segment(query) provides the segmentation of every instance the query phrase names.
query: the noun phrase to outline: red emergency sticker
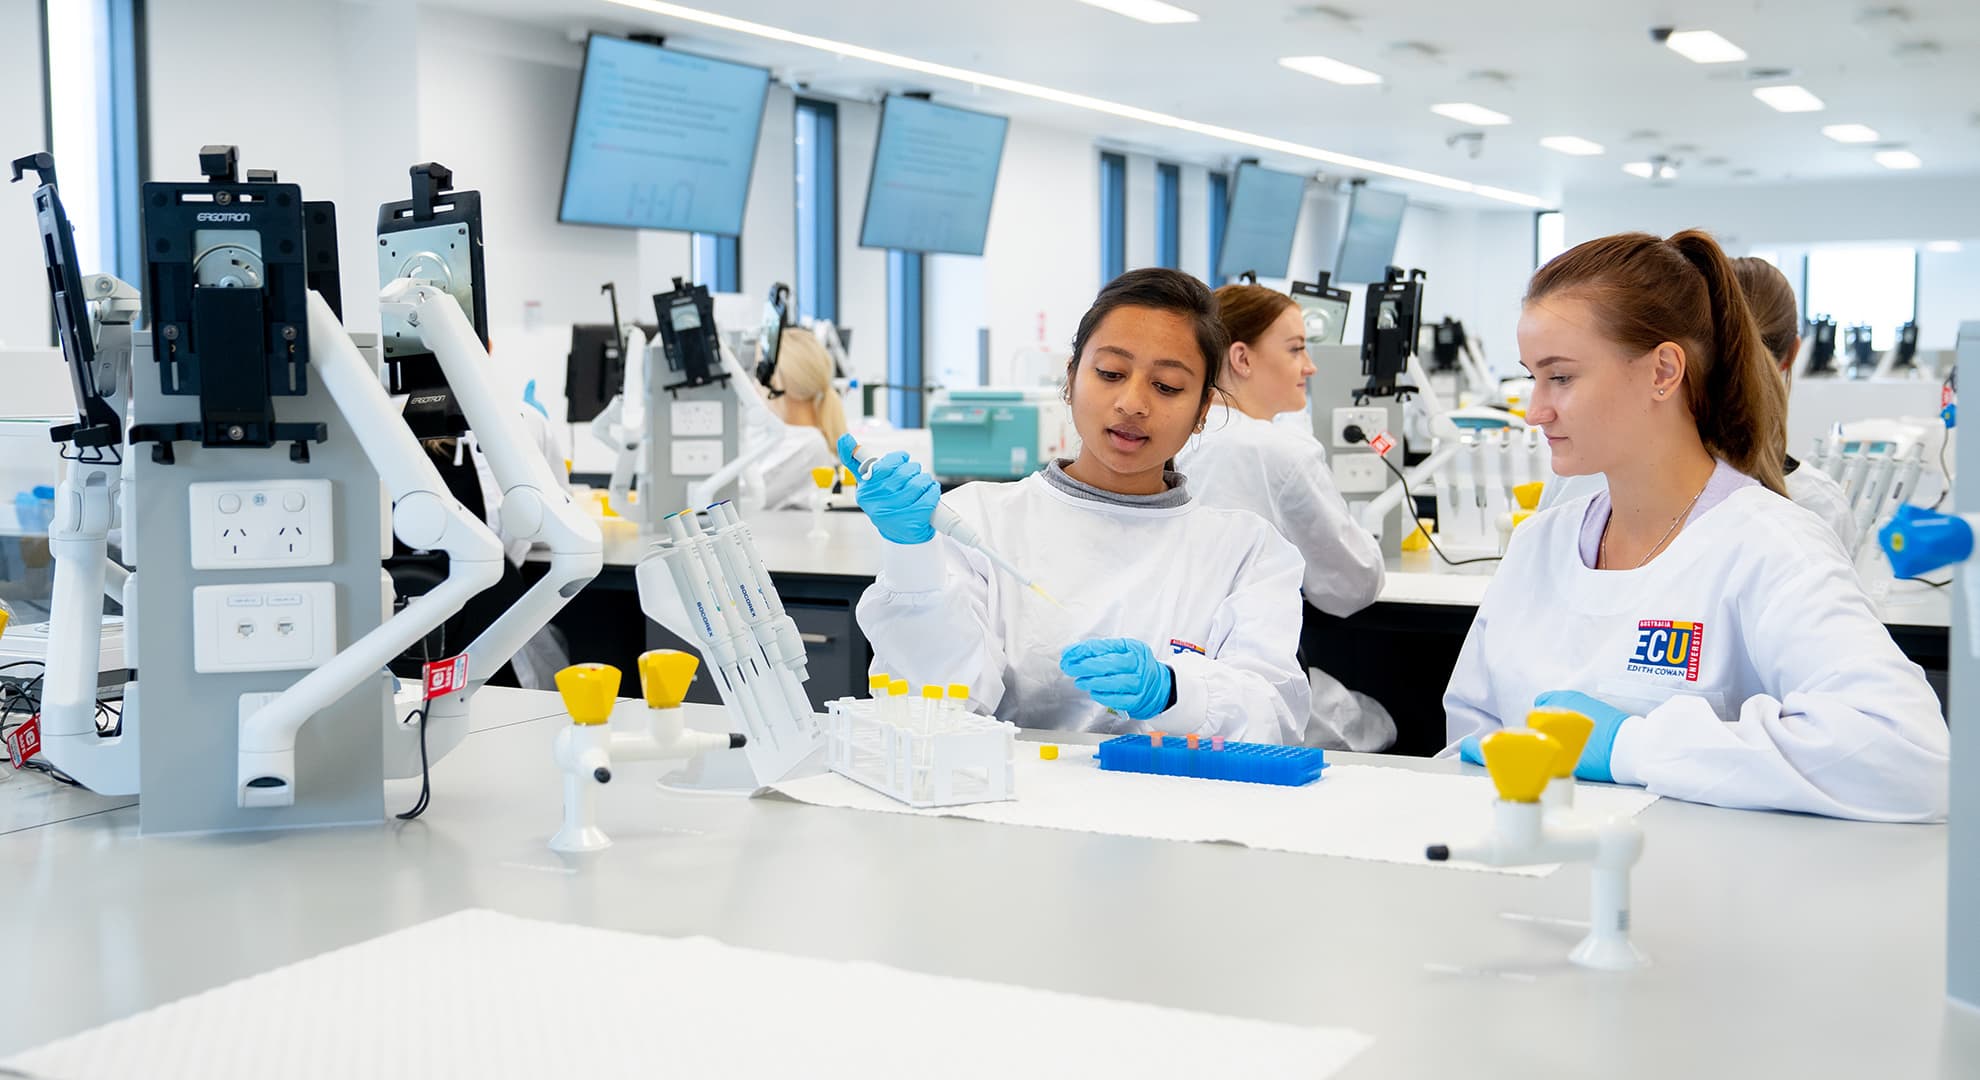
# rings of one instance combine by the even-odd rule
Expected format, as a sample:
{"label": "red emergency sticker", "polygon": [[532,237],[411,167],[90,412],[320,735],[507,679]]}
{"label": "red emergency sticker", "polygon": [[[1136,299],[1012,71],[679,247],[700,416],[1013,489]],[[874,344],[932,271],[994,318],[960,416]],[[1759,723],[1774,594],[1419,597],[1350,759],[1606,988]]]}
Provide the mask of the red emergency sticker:
{"label": "red emergency sticker", "polygon": [[467,680],[467,656],[463,654],[456,657],[424,664],[424,700],[429,700],[465,689]]}
{"label": "red emergency sticker", "polygon": [[1378,455],[1385,456],[1395,445],[1395,440],[1386,432],[1380,432],[1371,439],[1368,444]]}

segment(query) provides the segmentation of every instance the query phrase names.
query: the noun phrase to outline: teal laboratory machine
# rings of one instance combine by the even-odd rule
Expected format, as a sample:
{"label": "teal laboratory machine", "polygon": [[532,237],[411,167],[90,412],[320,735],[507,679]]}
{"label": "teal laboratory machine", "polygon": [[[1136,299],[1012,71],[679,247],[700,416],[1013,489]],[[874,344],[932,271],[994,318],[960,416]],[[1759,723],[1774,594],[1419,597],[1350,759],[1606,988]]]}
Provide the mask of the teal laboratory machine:
{"label": "teal laboratory machine", "polygon": [[1071,457],[1074,441],[1068,409],[1056,387],[994,388],[942,391],[931,404],[928,421],[932,447],[933,473],[944,482],[1018,479],[1038,470],[1055,457]]}

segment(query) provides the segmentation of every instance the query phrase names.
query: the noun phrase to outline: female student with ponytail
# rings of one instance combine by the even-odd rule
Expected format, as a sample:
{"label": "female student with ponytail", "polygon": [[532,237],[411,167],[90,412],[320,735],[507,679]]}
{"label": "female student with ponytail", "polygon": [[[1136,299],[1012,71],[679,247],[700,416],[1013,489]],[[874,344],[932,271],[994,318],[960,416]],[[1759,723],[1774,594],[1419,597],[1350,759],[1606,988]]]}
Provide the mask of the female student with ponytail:
{"label": "female student with ponytail", "polygon": [[1836,538],[1817,517],[1784,498],[1785,389],[1726,256],[1707,234],[1689,230],[1667,239],[1626,233],[1584,243],[1548,263],[1531,279],[1517,333],[1522,362],[1537,380],[1527,419],[1547,435],[1556,474],[1605,473],[1607,490],[1554,506],[1521,526],[1469,632],[1445,698],[1448,734],[1458,752],[1475,762],[1477,738],[1503,726],[1520,726],[1533,706],[1565,706],[1597,723],[1576,772],[1583,779],[1639,785],[1661,795],[1731,807],[1784,809],[1867,820],[1932,821],[1946,816],[1949,739],[1934,694],[1877,621]]}

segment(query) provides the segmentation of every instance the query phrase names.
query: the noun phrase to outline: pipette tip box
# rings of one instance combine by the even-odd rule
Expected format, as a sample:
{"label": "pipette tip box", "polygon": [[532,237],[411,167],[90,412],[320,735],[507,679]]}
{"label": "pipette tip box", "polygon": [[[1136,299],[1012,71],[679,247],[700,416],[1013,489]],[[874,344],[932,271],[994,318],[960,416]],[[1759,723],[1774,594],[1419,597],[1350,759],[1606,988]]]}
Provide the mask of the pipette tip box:
{"label": "pipette tip box", "polygon": [[847,697],[826,703],[825,730],[828,768],[912,807],[925,808],[1015,799],[1013,758],[1016,729],[1013,725],[968,713],[910,717],[905,723],[890,720],[878,700]]}
{"label": "pipette tip box", "polygon": [[1103,770],[1290,786],[1301,786],[1318,780],[1327,764],[1323,749],[1223,741],[1219,749],[1211,741],[1177,736],[1152,737],[1147,734],[1124,734],[1100,743],[1096,757]]}

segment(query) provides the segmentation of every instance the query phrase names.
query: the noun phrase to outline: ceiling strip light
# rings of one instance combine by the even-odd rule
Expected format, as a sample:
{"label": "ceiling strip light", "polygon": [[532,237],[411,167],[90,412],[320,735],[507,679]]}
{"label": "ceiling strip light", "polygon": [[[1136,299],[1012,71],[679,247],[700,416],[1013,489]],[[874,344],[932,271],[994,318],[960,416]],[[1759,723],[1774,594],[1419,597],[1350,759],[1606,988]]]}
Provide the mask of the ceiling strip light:
{"label": "ceiling strip light", "polygon": [[1164,127],[1289,156],[1385,176],[1536,209],[1551,208],[1549,201],[1528,195],[1218,125],[1203,123],[1155,111],[963,68],[935,63],[658,0],[605,0],[615,5],[708,27],[825,52],[839,56]]}

